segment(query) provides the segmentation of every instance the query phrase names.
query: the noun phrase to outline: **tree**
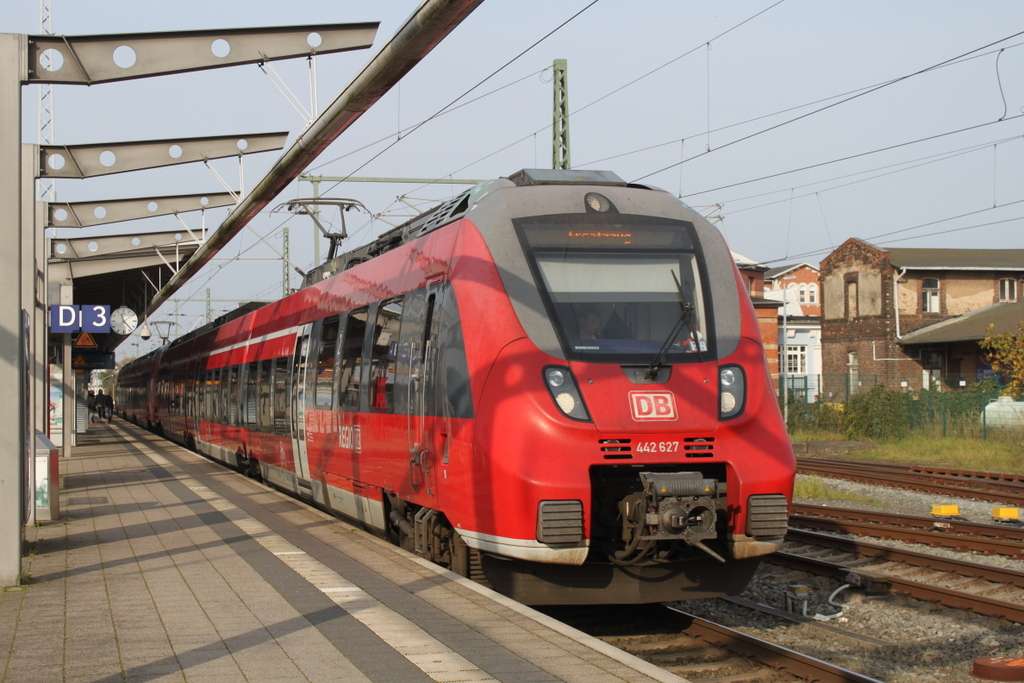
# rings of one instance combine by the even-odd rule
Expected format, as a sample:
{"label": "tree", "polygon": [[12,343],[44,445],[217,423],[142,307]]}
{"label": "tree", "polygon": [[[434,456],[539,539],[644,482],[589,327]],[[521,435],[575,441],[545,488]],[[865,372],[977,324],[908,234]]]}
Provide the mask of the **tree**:
{"label": "tree", "polygon": [[994,370],[1001,373],[1008,383],[1006,392],[1018,394],[1024,392],[1024,320],[1018,324],[1018,332],[994,333],[994,325],[989,325],[986,329],[987,337],[978,344],[982,349],[988,352],[985,359]]}

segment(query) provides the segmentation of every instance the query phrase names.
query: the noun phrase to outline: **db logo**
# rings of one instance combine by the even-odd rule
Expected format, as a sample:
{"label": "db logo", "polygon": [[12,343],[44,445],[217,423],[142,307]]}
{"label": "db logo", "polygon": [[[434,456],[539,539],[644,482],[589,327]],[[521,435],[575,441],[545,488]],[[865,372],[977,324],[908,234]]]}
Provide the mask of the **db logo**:
{"label": "db logo", "polygon": [[630,406],[632,416],[635,421],[664,420],[677,420],[676,407],[673,394],[669,392],[644,392],[634,391],[629,393]]}

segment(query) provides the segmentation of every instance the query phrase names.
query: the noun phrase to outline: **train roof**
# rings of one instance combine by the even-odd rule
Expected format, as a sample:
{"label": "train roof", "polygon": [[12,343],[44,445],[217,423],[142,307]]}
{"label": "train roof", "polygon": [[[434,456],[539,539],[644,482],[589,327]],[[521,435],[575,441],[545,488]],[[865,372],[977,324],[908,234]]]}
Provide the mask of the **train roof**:
{"label": "train roof", "polygon": [[[628,183],[612,171],[560,169],[523,169],[509,176],[483,182],[397,226],[379,235],[375,241],[347,252],[315,268],[306,274],[301,288],[305,288],[393,249],[461,218],[476,202],[488,194],[488,190],[500,187],[519,187],[553,185],[613,186],[654,189],[645,185]],[[269,302],[249,302],[176,339],[163,348],[173,348],[264,306]],[[156,354],[159,349],[146,354],[143,358]]]}
{"label": "train roof", "polygon": [[477,200],[483,197],[496,186],[585,185],[594,185],[648,188],[647,186],[630,184],[611,171],[559,169],[523,169],[509,176],[481,183],[396,227],[381,234],[375,241],[352,250],[321,265],[308,273],[302,282],[305,288],[426,234],[463,216]]}

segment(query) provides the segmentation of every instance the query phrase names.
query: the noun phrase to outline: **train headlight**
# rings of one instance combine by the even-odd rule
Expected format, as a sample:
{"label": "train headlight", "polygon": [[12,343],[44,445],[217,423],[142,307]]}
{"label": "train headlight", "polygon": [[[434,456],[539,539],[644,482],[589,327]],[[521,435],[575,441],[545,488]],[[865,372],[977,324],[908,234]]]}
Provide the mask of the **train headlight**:
{"label": "train headlight", "polygon": [[741,366],[734,365],[720,367],[720,420],[726,420],[738,416],[743,410],[745,403],[745,375]]}
{"label": "train headlight", "polygon": [[609,199],[603,195],[598,193],[590,192],[585,195],[585,207],[588,212],[595,212],[604,213],[609,211],[613,206]]}
{"label": "train headlight", "polygon": [[568,418],[580,421],[590,421],[589,415],[584,404],[571,371],[568,367],[554,366],[548,366],[543,369],[545,383],[556,406]]}
{"label": "train headlight", "polygon": [[576,401],[572,395],[566,392],[562,392],[555,397],[555,402],[562,411],[564,413],[568,415],[572,413],[576,406]]}

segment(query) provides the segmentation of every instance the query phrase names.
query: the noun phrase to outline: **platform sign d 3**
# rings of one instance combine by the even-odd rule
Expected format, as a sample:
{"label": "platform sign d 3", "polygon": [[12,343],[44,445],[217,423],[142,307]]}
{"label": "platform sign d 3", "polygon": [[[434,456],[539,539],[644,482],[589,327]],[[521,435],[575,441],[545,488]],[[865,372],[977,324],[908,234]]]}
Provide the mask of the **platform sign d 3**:
{"label": "platform sign d 3", "polygon": [[110,333],[110,305],[59,305],[50,307],[50,331],[54,333],[88,332],[93,333]]}

